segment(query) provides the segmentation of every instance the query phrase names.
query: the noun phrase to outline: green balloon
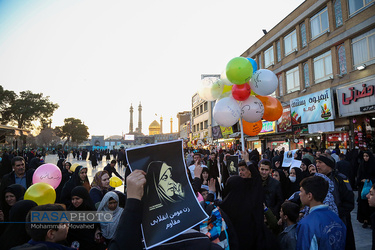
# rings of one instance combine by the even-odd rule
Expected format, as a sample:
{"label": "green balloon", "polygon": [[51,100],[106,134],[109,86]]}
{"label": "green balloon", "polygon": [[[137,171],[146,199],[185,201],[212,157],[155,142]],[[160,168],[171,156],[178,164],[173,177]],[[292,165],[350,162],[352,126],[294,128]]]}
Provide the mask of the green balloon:
{"label": "green balloon", "polygon": [[243,57],[235,57],[229,61],[226,67],[226,75],[228,80],[234,84],[239,85],[241,85],[245,83],[250,81],[251,78],[253,73],[253,69],[252,65],[250,61]]}

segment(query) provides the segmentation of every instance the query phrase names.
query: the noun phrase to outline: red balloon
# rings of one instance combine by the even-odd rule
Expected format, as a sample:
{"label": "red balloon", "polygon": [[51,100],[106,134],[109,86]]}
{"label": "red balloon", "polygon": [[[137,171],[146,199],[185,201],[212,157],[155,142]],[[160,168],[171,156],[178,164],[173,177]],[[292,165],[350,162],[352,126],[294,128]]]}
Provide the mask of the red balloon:
{"label": "red balloon", "polygon": [[260,120],[254,123],[250,123],[245,121],[246,120],[242,120],[243,124],[243,132],[248,135],[251,136],[255,136],[259,134],[262,129],[262,120]]}
{"label": "red balloon", "polygon": [[235,100],[239,101],[243,101],[247,99],[250,96],[251,90],[249,83],[244,83],[246,84],[238,85],[233,85],[232,90],[232,95]]}
{"label": "red balloon", "polygon": [[275,98],[270,96],[261,96],[257,95],[256,97],[263,103],[264,107],[264,112],[263,119],[269,121],[275,121],[279,119],[283,113],[283,108],[281,102]]}

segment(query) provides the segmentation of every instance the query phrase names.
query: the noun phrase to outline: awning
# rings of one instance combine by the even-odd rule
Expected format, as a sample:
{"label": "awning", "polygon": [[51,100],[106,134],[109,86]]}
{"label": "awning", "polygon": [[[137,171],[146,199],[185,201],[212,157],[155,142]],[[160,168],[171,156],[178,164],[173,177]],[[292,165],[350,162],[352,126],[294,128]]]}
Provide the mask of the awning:
{"label": "awning", "polygon": [[229,138],[240,138],[241,136],[241,132],[237,132],[233,133],[230,135],[229,134]]}
{"label": "awning", "polygon": [[28,135],[30,132],[29,130],[17,128],[15,127],[4,125],[0,125],[0,134],[14,133],[12,134],[15,135],[21,135],[21,131],[24,135]]}

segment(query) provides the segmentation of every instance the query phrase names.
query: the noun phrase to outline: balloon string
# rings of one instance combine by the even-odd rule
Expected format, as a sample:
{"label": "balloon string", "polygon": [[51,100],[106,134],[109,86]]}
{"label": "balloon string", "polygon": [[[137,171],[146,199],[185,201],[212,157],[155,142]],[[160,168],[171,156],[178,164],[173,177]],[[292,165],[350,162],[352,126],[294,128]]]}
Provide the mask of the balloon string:
{"label": "balloon string", "polygon": [[241,137],[242,151],[245,151],[244,137],[243,126],[242,118],[240,118],[239,121],[240,123]]}

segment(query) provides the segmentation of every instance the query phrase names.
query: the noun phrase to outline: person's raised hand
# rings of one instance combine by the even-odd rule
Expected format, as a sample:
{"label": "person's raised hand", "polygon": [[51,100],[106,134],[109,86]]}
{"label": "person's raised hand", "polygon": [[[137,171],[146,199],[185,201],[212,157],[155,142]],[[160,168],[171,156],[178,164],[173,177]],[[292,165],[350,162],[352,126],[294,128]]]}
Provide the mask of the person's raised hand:
{"label": "person's raised hand", "polygon": [[242,152],[242,157],[245,162],[249,162],[250,161],[249,158],[249,152],[248,154],[247,150],[243,151]]}
{"label": "person's raised hand", "polygon": [[216,179],[212,178],[208,181],[209,192],[210,191],[216,192]]}
{"label": "person's raised hand", "polygon": [[194,174],[194,178],[200,178],[203,168],[201,165],[195,165]]}
{"label": "person's raised hand", "polygon": [[146,177],[145,179],[146,174],[144,171],[140,170],[134,170],[127,178],[127,198],[132,198],[140,200],[142,199],[144,192],[144,186],[146,183]]}

